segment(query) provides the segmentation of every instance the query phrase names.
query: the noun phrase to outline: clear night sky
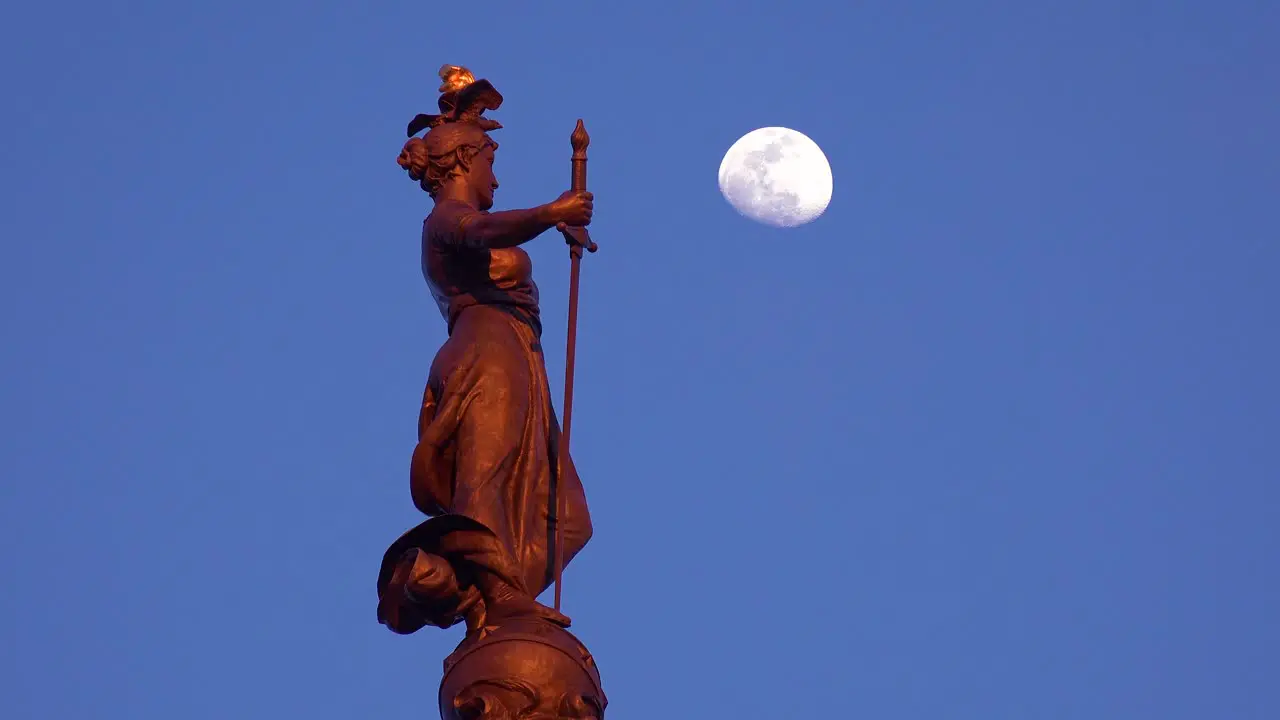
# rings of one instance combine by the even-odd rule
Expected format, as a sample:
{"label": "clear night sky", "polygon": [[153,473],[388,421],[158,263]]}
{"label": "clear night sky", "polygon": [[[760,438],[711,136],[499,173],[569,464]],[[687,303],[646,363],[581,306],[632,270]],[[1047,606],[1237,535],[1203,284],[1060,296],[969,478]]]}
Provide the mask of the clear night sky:
{"label": "clear night sky", "polygon": [[[427,366],[446,333],[418,269],[419,230],[431,202],[395,165],[407,120],[434,104],[440,64],[464,63],[501,89],[498,208],[550,201],[568,185],[568,135],[579,116],[587,122],[599,252],[584,263],[574,446],[595,516],[596,538],[566,574],[565,608],[603,669],[612,720],[732,718],[1273,720],[1280,716],[1280,342],[1277,338],[1280,162],[1280,3],[1109,0],[970,2],[513,2],[481,3],[224,2],[16,3],[0,19],[0,239],[0,472],[0,715],[7,719],[432,718],[440,667],[461,629],[397,637],[374,621],[376,566],[387,543],[419,519],[407,495],[407,468]],[[720,157],[740,135],[768,124],[798,129],[824,147],[835,173],[834,201],[818,222],[786,231],[753,224],[733,212],[715,187]],[[530,244],[542,293],[552,393],[560,395],[568,261],[561,239],[549,235]]]}

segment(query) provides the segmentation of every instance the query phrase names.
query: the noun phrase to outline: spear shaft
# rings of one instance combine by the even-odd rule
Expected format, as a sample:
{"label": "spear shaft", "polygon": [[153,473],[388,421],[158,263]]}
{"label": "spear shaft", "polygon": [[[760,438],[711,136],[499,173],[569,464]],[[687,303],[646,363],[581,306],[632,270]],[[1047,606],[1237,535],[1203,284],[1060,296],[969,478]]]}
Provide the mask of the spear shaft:
{"label": "spear shaft", "polygon": [[[568,470],[572,415],[580,273],[581,260],[584,249],[594,253],[598,247],[591,241],[585,227],[567,227],[562,224],[559,228],[569,245],[571,262],[569,291],[563,417],[557,456],[557,477],[555,487],[554,607],[557,612],[561,609],[562,579],[564,560],[563,544],[565,504],[563,481]],[[584,193],[587,188],[587,148],[590,140],[583,123],[580,118],[570,138],[573,151],[571,162],[571,190]]]}

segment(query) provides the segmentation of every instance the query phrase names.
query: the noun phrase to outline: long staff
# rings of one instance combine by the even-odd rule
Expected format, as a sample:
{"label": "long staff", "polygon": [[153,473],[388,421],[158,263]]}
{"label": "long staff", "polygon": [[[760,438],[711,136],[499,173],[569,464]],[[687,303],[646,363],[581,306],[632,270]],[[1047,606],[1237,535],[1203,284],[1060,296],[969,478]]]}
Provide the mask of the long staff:
{"label": "long staff", "polygon": [[[564,561],[563,538],[563,521],[565,509],[563,484],[569,459],[575,361],[580,269],[583,251],[596,252],[598,248],[584,227],[569,227],[562,223],[558,227],[570,247],[571,266],[570,278],[563,414],[563,420],[557,456],[557,478],[555,486],[555,555],[554,574],[555,582],[554,607],[558,613],[561,607],[562,576]],[[587,149],[590,139],[580,118],[570,138],[573,151],[571,162],[572,170],[571,190],[584,193],[587,188]]]}

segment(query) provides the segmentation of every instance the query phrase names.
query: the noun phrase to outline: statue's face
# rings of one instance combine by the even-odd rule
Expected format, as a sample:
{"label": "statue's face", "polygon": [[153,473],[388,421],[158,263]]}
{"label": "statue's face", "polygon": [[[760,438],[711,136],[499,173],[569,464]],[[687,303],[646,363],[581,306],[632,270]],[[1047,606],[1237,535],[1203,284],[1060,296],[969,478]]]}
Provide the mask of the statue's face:
{"label": "statue's face", "polygon": [[487,145],[471,159],[467,180],[469,186],[478,202],[478,209],[486,211],[492,208],[494,200],[494,194],[499,185],[494,172],[495,150],[491,145]]}

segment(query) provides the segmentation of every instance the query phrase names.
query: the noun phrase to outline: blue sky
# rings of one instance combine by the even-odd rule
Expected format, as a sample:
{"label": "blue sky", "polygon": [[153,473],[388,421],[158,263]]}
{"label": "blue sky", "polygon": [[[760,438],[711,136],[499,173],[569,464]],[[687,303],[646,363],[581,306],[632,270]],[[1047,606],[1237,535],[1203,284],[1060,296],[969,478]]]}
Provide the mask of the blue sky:
{"label": "blue sky", "polygon": [[[1,178],[0,381],[0,698],[6,718],[432,717],[440,666],[459,631],[395,636],[374,622],[376,565],[386,544],[417,519],[406,488],[421,386],[445,330],[418,271],[418,230],[431,203],[395,165],[407,120],[433,103],[441,63],[466,64],[502,90],[498,207],[527,207],[568,187],[568,135],[579,116],[589,127],[598,252],[584,261],[574,452],[592,504],[597,536],[565,576],[565,608],[602,667],[614,720],[666,717],[1270,719],[1280,714],[1279,347],[1276,331],[1280,169],[1280,4],[1263,2],[845,2],[495,3],[442,12],[425,3],[21,3],[0,21]],[[823,146],[835,173],[834,200],[818,222],[785,231],[749,223],[719,197],[715,174],[724,151],[742,134],[770,124],[796,128]],[[529,245],[544,299],[547,348],[563,348],[568,263],[561,240],[550,235]],[[560,394],[563,351],[547,354],[554,394]]]}

